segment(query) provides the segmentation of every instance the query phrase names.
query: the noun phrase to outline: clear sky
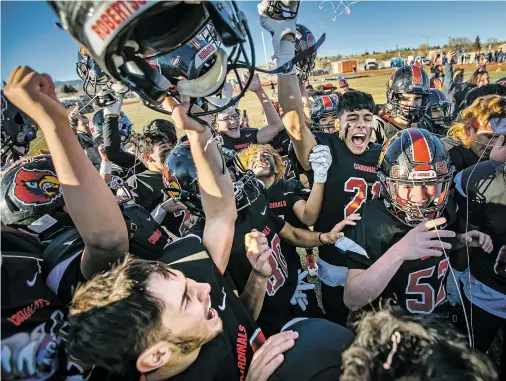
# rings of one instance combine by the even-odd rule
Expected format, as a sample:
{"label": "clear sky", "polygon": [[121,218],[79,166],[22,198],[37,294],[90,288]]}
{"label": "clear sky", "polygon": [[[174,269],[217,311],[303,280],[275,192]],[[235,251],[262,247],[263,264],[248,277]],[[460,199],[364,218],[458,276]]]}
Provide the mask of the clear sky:
{"label": "clear sky", "polygon": [[[475,1],[459,2],[373,1],[361,1],[352,5],[350,15],[343,14],[333,18],[331,1],[306,1],[302,2],[299,13],[298,22],[307,26],[318,38],[323,32],[327,33],[327,40],[319,51],[319,56],[344,55],[369,51],[395,50],[396,46],[414,48],[425,42],[424,35],[428,35],[430,45],[444,45],[450,37],[467,37],[473,40],[479,34],[483,44],[490,36],[506,41],[506,28],[505,24],[506,2],[502,1],[495,2]],[[57,80],[69,80],[78,78],[75,69],[78,46],[67,33],[53,26],[57,19],[45,1],[1,1],[1,80],[7,79],[9,73],[17,65],[28,65],[39,71],[48,73]],[[239,6],[246,14],[255,42],[258,64],[265,63],[261,31],[256,8],[258,1],[240,1]],[[272,54],[272,50],[269,37],[265,34],[268,58]],[[339,1],[333,1],[335,6]]]}

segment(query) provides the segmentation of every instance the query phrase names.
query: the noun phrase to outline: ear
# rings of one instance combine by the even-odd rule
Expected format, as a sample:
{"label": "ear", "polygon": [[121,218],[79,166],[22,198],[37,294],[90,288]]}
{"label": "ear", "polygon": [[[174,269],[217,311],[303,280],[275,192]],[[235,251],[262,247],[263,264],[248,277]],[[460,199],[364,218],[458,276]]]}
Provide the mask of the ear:
{"label": "ear", "polygon": [[136,367],[139,372],[143,373],[147,373],[162,367],[168,363],[172,356],[172,352],[171,345],[166,341],[161,341],[151,346],[142,353],[138,358],[136,363]]}
{"label": "ear", "polygon": [[471,127],[466,125],[464,128],[465,129],[465,133],[467,137],[470,137],[471,133]]}
{"label": "ear", "polygon": [[141,156],[142,160],[146,162],[150,162],[153,161],[150,156],[150,155],[146,153],[142,153]]}

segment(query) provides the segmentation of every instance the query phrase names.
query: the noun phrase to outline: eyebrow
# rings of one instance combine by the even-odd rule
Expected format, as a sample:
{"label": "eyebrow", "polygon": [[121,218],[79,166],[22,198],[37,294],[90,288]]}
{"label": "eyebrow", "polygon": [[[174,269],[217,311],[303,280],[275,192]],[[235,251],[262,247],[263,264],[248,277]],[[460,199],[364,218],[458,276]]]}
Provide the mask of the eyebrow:
{"label": "eyebrow", "polygon": [[183,308],[183,305],[185,301],[187,298],[187,291],[188,283],[186,277],[185,278],[185,287],[184,292],[183,292],[181,301],[180,310]]}

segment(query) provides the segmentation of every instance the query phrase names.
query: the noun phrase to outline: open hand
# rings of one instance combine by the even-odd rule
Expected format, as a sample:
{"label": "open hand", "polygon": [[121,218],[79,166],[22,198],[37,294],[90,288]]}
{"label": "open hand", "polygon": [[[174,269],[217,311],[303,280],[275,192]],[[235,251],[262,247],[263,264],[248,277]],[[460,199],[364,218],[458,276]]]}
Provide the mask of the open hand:
{"label": "open hand", "polygon": [[269,261],[272,251],[264,234],[256,230],[251,230],[253,231],[245,235],[245,239],[246,255],[254,270],[260,276],[267,278],[272,275],[272,269]]}

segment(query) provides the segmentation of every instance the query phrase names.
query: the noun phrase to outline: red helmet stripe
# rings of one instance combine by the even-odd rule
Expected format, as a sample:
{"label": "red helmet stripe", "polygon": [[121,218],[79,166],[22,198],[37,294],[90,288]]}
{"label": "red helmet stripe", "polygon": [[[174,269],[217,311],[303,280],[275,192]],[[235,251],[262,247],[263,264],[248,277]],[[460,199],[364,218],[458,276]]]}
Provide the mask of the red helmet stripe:
{"label": "red helmet stripe", "polygon": [[430,148],[426,139],[424,135],[420,130],[414,129],[410,129],[408,132],[412,142],[412,158],[413,162],[420,163],[430,163],[432,160],[432,156]]}
{"label": "red helmet stripe", "polygon": [[322,96],[322,100],[324,108],[325,109],[330,109],[334,106],[333,105],[332,101],[329,96]]}
{"label": "red helmet stripe", "polygon": [[413,71],[412,84],[415,86],[419,86],[423,85],[423,76],[421,70],[418,66],[411,66]]}

